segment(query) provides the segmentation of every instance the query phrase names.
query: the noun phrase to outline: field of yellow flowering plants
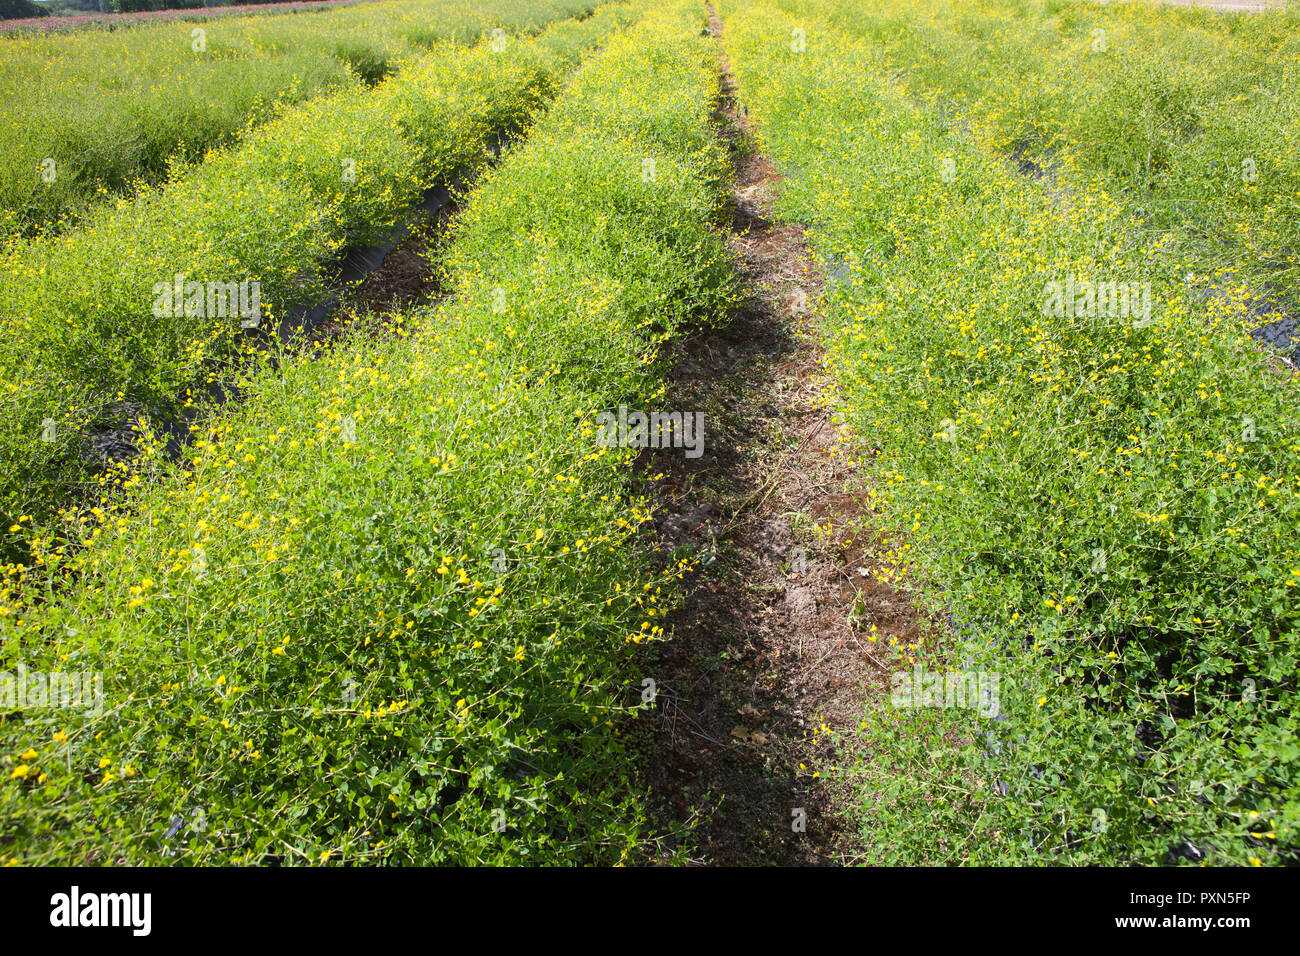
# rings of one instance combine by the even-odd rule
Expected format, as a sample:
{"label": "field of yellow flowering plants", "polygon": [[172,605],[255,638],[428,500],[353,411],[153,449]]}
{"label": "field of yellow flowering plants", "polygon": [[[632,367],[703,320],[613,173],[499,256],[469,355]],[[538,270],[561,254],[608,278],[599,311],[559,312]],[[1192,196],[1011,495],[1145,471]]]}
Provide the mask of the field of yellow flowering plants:
{"label": "field of yellow flowering plants", "polygon": [[[608,34],[627,14],[614,4],[595,17],[560,23],[533,39],[455,47],[431,53],[372,90],[353,86],[302,104],[157,188],[148,188],[92,215],[78,229],[13,245],[0,254],[0,471],[0,511],[11,519],[53,510],[79,478],[86,432],[106,422],[122,402],[139,403],[155,421],[196,403],[221,359],[267,348],[266,336],[291,307],[311,303],[324,294],[326,261],[341,248],[382,236],[403,220],[424,189],[465,174],[482,162],[489,141],[515,133],[556,90],[582,52]],[[169,293],[172,286],[210,289],[233,282],[240,287],[242,312],[229,303]]]}
{"label": "field of yellow flowering plants", "polygon": [[1055,866],[1272,866],[1300,863],[1300,410],[1295,393],[1300,18],[1283,9],[1248,17],[1161,5],[1080,0],[536,0],[380,0],[337,9],[0,40],[0,122],[22,146],[0,163],[0,866],[722,863]]}
{"label": "field of yellow flowering plants", "polygon": [[[1015,159],[1023,171],[1063,190],[1093,182],[1126,207],[1132,230],[1142,234],[1156,255],[1183,269],[1193,287],[1260,324],[1275,322],[1295,301],[1300,274],[1300,104],[1300,14],[1282,7],[1263,16],[1227,17],[1202,9],[1145,3],[1103,4],[1080,0],[914,3],[902,16],[891,3],[811,4],[788,0],[785,10],[824,12],[828,23],[872,44],[890,68],[906,76],[912,95],[931,101],[951,122],[961,113],[976,119],[993,146]],[[1293,323],[1260,336],[1291,353]]]}
{"label": "field of yellow flowering plants", "polygon": [[[629,450],[599,446],[593,421],[599,408],[652,395],[655,346],[685,321],[723,310],[734,297],[729,260],[711,229],[724,161],[708,123],[716,77],[697,8],[681,4],[646,14],[591,59],[522,145],[471,193],[441,263],[451,295],[403,318],[401,335],[347,337],[316,358],[302,356],[250,377],[240,405],[208,419],[182,463],[162,465],[107,506],[86,511],[75,534],[33,527],[31,566],[9,569],[0,616],[3,656],[34,669],[102,672],[102,714],[60,709],[0,723],[5,758],[0,803],[4,858],[22,862],[615,862],[640,845],[642,812],[619,733],[642,699],[619,664],[657,633],[684,562],[651,569],[635,536],[647,510],[625,490]],[[657,165],[654,183],[641,176],[647,157]]]}
{"label": "field of yellow flowering plants", "polygon": [[343,87],[358,92],[445,43],[475,44],[493,30],[533,34],[551,21],[588,13],[596,4],[577,0],[476,0],[418,0],[414,2],[367,3],[288,16],[229,17],[210,22],[141,24],[111,32],[99,30],[54,34],[5,34],[0,45],[0,136],[6,145],[0,160],[0,238],[34,234],[79,217],[99,203],[164,179],[175,165],[198,160],[211,148],[231,145],[292,105]]}
{"label": "field of yellow flowering plants", "polygon": [[[1255,865],[1294,862],[1300,838],[1300,754],[1296,734],[1300,553],[1300,417],[1291,380],[1248,337],[1243,317],[1189,282],[1187,257],[1202,248],[1179,206],[1195,173],[1179,165],[1194,150],[1228,149],[1222,138],[1240,117],[1259,162],[1259,193],[1229,182],[1204,204],[1208,227],[1233,237],[1204,252],[1203,272],[1249,248],[1277,263],[1274,289],[1294,293],[1294,160],[1286,116],[1209,99],[1198,143],[1150,117],[1152,89],[1179,90],[1178,78],[1200,71],[1196,43],[1243,62],[1297,42],[1289,18],[1228,30],[1203,15],[1048,2],[1000,4],[728,4],[729,38],[741,90],[765,147],[784,174],[782,212],[807,223],[827,276],[823,333],[846,420],[869,451],[874,520],[890,533],[896,580],[925,594],[949,625],[930,665],[1000,674],[1000,706],[983,720],[963,710],[874,708],[860,724],[870,757],[843,771],[862,796],[858,817],[870,859],[894,862]],[[1129,32],[1125,24],[1176,17],[1203,25],[1183,52]],[[1093,20],[1112,25],[1106,41],[1124,51],[1097,68],[1078,65]],[[1057,175],[1026,175],[1015,137],[1034,132],[1034,154]],[[1023,63],[1050,63],[1058,87],[1018,86]],[[1267,96],[1295,81],[1294,63],[1265,78]],[[960,108],[934,87],[960,79]],[[1247,72],[1214,77],[1211,85],[1250,84]],[[1099,92],[1102,79],[1134,90]],[[1110,118],[1102,136],[1094,108]]]}

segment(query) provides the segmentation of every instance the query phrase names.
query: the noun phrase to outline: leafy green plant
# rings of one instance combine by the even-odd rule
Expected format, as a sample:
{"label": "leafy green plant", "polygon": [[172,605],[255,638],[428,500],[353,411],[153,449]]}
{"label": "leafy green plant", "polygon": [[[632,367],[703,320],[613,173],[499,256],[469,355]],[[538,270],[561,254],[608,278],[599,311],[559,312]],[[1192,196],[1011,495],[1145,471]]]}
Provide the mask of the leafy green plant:
{"label": "leafy green plant", "polygon": [[[326,259],[345,244],[378,238],[398,224],[423,188],[474,171],[493,137],[518,130],[533,110],[551,97],[583,48],[566,29],[552,51],[546,33],[501,56],[485,45],[431,55],[373,91],[352,87],[305,104],[249,134],[237,148],[212,153],[203,164],[92,217],[80,230],[11,247],[0,258],[0,321],[6,333],[0,352],[5,381],[0,407],[0,511],[15,519],[25,513],[50,513],[80,476],[85,429],[112,402],[137,401],[158,417],[199,400],[207,384],[235,357],[262,347],[231,315],[157,310],[160,282],[259,282],[264,325],[271,328],[289,309],[320,296]],[[583,22],[588,40],[614,30],[619,14],[612,13]]]}
{"label": "leafy green plant", "polygon": [[[69,708],[24,707],[0,721],[0,857],[27,863],[617,863],[646,839],[642,798],[634,785],[621,731],[640,703],[639,677],[630,667],[636,645],[657,638],[685,561],[655,567],[638,539],[648,506],[626,492],[631,451],[597,443],[596,413],[621,399],[654,395],[656,345],[685,321],[736,301],[725,247],[712,231],[722,159],[707,130],[717,78],[694,4],[653,10],[588,62],[529,136],[469,197],[444,260],[449,297],[393,320],[381,335],[355,334],[314,359],[300,354],[249,378],[245,400],[206,420],[182,465],[165,463],[106,506],[26,532],[36,562],[7,571],[0,625],[0,661],[42,672],[71,667],[103,674],[102,715]],[[655,159],[660,179],[643,181],[644,160]]]}
{"label": "leafy green plant", "polygon": [[[889,81],[893,52],[826,25],[771,9],[749,7],[728,17],[728,40],[744,100],[778,166],[801,171],[783,184],[781,212],[808,223],[818,256],[844,273],[822,297],[823,335],[848,419],[872,447],[873,499],[896,579],[954,624],[935,665],[1001,673],[1001,718],[981,721],[959,708],[920,712],[884,706],[863,716],[873,760],[854,769],[868,843],[879,861],[1001,863],[1285,863],[1296,854],[1298,752],[1293,747],[1297,660],[1295,588],[1300,585],[1300,422],[1289,383],[1260,369],[1264,358],[1223,305],[1202,298],[1185,280],[1186,265],[1160,253],[1170,237],[1132,232],[1130,210],[1103,177],[1076,176],[1068,155],[1057,183],[1024,177],[1008,162],[995,124],[945,122],[944,104]],[[1150,282],[1151,313],[1087,313],[1045,307],[1047,285],[1070,277]],[[808,31],[807,51],[792,53],[789,38],[796,23]]]}
{"label": "leafy green plant", "polygon": [[[458,42],[473,44],[493,28],[512,34],[534,34],[549,22],[591,13],[595,4],[586,0],[475,0],[419,0],[351,5],[278,16],[233,16],[208,21],[136,23],[110,31],[93,30],[43,35],[5,35],[0,38],[0,132],[7,145],[0,162],[0,240],[64,230],[110,199],[135,194],[143,184],[158,184],[172,174],[174,165],[201,161],[209,149],[231,147],[258,126],[302,102],[365,82],[371,85],[427,53]],[[411,44],[403,36],[417,26],[433,38],[430,44]]]}

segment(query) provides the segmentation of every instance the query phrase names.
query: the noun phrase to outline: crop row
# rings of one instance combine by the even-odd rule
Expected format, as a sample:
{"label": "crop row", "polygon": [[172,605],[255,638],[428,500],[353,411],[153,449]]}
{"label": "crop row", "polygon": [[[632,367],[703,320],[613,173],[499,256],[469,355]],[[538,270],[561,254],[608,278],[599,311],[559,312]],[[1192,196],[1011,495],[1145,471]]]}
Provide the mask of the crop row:
{"label": "crop row", "polygon": [[893,649],[899,669],[922,666],[999,679],[1000,704],[972,709],[882,706],[863,720],[872,760],[849,771],[862,789],[861,821],[877,859],[912,862],[1265,863],[1293,860],[1297,845],[1296,588],[1300,583],[1300,417],[1287,379],[1263,371],[1259,354],[1240,331],[1216,327],[1206,304],[1157,253],[1160,239],[1131,233],[1129,210],[1099,183],[1080,183],[1066,196],[1019,174],[983,130],[948,121],[941,104],[917,104],[898,82],[881,47],[804,17],[749,5],[728,19],[729,49],[762,143],[785,173],[781,212],[806,223],[829,280],[821,305],[828,366],[840,385],[843,415],[869,449],[875,522],[889,532],[891,567],[879,573],[951,615],[946,638]]}
{"label": "crop row", "polygon": [[621,402],[654,402],[656,345],[686,320],[716,313],[734,299],[729,255],[711,229],[725,160],[708,127],[717,76],[695,3],[653,9],[585,65],[525,142],[473,191],[441,262],[449,296],[392,324],[405,332],[353,337],[313,359],[299,355],[250,381],[245,400],[209,422],[181,465],[162,465],[154,480],[122,491],[70,540],[47,528],[31,532],[35,563],[8,571],[0,617],[4,676],[59,671],[101,675],[100,707],[15,707],[0,722],[0,854],[24,862],[480,862],[617,861],[641,841],[642,810],[619,732],[640,701],[640,682],[624,669],[635,646],[657,635],[682,563],[649,569],[637,534],[646,506],[626,493],[630,450],[599,445],[595,415]]}
{"label": "crop row", "polygon": [[[1202,10],[1145,3],[1098,5],[1075,0],[921,2],[900,14],[895,5],[876,2],[826,5],[784,0],[788,13],[823,13],[830,25],[869,41],[917,93],[942,105],[942,121],[957,124],[968,115],[994,148],[1013,158],[1024,171],[1066,191],[1096,179],[1130,208],[1132,231],[1163,240],[1152,252],[1192,275],[1192,283],[1242,320],[1276,321],[1278,309],[1249,300],[1279,298],[1284,308],[1300,306],[1300,204],[1300,154],[1294,134],[1300,121],[1297,14],[1283,10],[1236,18]],[[1290,351],[1295,345],[1276,333],[1266,338]]]}
{"label": "crop row", "polygon": [[7,144],[0,165],[0,237],[30,235],[82,215],[102,201],[164,179],[175,164],[199,160],[211,148],[230,145],[289,106],[335,89],[373,84],[445,42],[477,42],[492,29],[531,34],[554,20],[590,13],[595,4],[576,0],[485,0],[471,4],[450,0],[420,0],[359,5],[290,16],[251,16],[206,23],[147,24],[119,30],[0,38],[0,138]]}
{"label": "crop row", "polygon": [[188,174],[95,216],[77,231],[12,247],[0,262],[0,475],[0,511],[12,518],[48,511],[80,476],[88,431],[111,425],[124,409],[144,409],[155,418],[196,402],[220,362],[237,352],[265,347],[257,329],[273,329],[289,309],[321,294],[328,258],[347,243],[367,240],[395,226],[427,186],[462,174],[481,161],[489,139],[521,128],[535,109],[552,96],[580,54],[630,16],[627,6],[612,3],[587,21],[558,23],[534,40],[453,48],[426,58],[372,91],[350,88],[311,101],[260,128],[234,149],[215,153]]}

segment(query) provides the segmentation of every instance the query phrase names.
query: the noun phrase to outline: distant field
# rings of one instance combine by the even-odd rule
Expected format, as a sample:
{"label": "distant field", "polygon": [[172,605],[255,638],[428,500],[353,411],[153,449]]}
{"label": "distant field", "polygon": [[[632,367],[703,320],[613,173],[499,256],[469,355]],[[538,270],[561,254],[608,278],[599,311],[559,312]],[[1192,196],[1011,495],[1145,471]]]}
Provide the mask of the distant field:
{"label": "distant field", "polygon": [[0,40],[0,135],[9,144],[0,160],[0,239],[10,234],[33,235],[68,224],[97,205],[163,179],[174,164],[196,161],[210,148],[230,145],[265,120],[326,91],[374,83],[443,43],[475,43],[493,29],[533,33],[553,19],[591,11],[592,4],[573,0],[546,0],[525,4],[512,0],[424,0],[396,1],[328,7],[300,13],[223,18],[204,27],[182,22],[144,23],[120,30],[13,36]]}
{"label": "distant field", "polygon": [[285,14],[353,4],[371,0],[296,0],[292,2],[269,4],[254,4],[143,11],[127,13],[89,13],[72,15],[0,20],[0,31],[52,31],[96,27],[111,29],[136,23],[175,20],[200,20],[232,15]]}
{"label": "distant field", "polygon": [[1183,6],[1198,6],[1228,12],[1261,12],[1267,10],[1276,10],[1285,8],[1287,0],[1160,0],[1166,3]]}

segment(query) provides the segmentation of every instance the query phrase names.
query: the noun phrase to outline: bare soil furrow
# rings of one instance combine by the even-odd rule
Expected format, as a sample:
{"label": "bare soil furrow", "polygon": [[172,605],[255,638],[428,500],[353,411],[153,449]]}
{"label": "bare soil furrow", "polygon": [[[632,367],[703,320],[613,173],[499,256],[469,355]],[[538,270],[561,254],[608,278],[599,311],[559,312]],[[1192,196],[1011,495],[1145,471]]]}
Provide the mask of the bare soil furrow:
{"label": "bare soil furrow", "polygon": [[872,622],[880,633],[906,638],[918,632],[919,614],[907,598],[875,579],[876,549],[858,530],[869,508],[866,487],[843,443],[810,312],[824,279],[806,243],[802,225],[772,218],[781,176],[755,148],[722,48],[722,23],[712,17],[722,76],[716,127],[736,157],[727,235],[749,294],[723,326],[698,332],[670,348],[668,408],[703,412],[707,430],[703,454],[695,460],[669,451],[647,457],[660,505],[655,529],[665,553],[687,546],[705,558],[688,596],[670,620],[671,639],[657,646],[647,672],[657,687],[657,706],[646,721],[647,773],[660,826],[671,831],[703,817],[685,841],[686,854],[702,863],[825,865],[853,860],[857,835],[838,810],[844,801],[832,768],[849,757],[839,733],[857,725],[868,696],[888,691],[888,670],[866,635]]}

